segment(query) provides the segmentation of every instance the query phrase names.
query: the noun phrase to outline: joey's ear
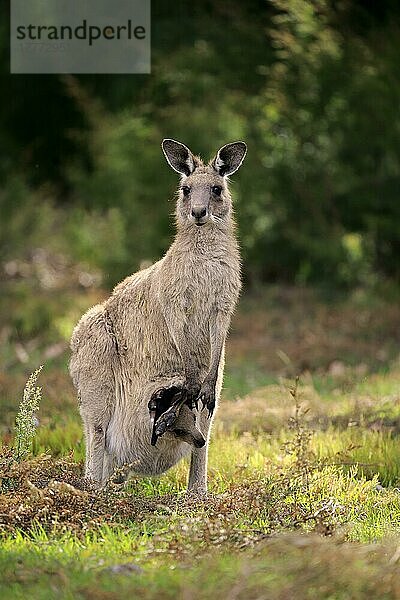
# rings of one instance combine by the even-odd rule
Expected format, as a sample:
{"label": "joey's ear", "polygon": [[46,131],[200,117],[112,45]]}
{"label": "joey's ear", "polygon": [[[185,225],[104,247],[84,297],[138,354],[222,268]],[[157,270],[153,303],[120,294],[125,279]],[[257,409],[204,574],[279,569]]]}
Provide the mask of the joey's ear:
{"label": "joey's ear", "polygon": [[164,139],[162,142],[162,149],[168,163],[177,173],[188,176],[195,170],[197,163],[195,158],[187,146],[172,139]]}
{"label": "joey's ear", "polygon": [[211,164],[217,172],[222,176],[226,176],[230,175],[239,169],[246,155],[247,147],[245,143],[241,141],[225,144],[217,153]]}

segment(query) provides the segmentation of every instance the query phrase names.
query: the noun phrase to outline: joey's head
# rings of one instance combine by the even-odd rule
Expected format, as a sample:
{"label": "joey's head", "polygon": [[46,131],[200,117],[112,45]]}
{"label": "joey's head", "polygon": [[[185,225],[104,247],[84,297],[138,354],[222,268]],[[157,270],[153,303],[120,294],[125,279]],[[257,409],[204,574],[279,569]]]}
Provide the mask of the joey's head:
{"label": "joey's head", "polygon": [[185,403],[181,408],[177,419],[173,425],[167,430],[179,439],[197,448],[203,447],[205,444],[205,439],[200,431],[196,426],[196,418],[194,413]]}
{"label": "joey's head", "polygon": [[167,161],[172,168],[182,176],[178,192],[177,211],[178,226],[184,228],[188,227],[199,228],[203,226],[211,227],[216,226],[220,228],[228,227],[231,220],[232,208],[232,202],[228,187],[227,177],[239,169],[245,157],[247,149],[246,144],[240,141],[227,144],[220,149],[215,156],[208,164],[204,164],[200,158],[193,155],[189,148],[183,144],[171,139],[163,139],[162,148]]}

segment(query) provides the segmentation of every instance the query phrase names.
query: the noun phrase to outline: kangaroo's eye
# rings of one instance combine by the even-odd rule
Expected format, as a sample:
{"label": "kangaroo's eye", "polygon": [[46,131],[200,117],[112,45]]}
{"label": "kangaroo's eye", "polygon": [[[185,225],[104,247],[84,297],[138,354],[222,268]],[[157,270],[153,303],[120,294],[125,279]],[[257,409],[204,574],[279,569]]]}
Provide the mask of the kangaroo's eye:
{"label": "kangaroo's eye", "polygon": [[222,191],[222,187],[217,185],[213,185],[215,186],[212,186],[212,193],[217,196],[220,196]]}
{"label": "kangaroo's eye", "polygon": [[176,435],[183,435],[184,433],[185,432],[181,429],[175,429],[174,432]]}
{"label": "kangaroo's eye", "polygon": [[182,186],[182,189],[181,187],[184,196],[186,197],[189,196],[191,189],[189,186]]}

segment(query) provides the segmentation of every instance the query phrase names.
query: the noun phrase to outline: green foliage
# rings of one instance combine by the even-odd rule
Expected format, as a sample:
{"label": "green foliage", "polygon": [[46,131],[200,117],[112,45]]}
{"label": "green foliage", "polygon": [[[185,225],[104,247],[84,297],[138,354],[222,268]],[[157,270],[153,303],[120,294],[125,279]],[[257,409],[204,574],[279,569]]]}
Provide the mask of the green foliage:
{"label": "green foliage", "polygon": [[[179,138],[206,158],[223,143],[242,137],[250,148],[246,164],[232,181],[247,280],[317,282],[334,286],[374,285],[388,279],[399,282],[399,233],[400,205],[397,199],[400,178],[399,105],[400,90],[398,36],[399,8],[392,2],[378,3],[345,2],[338,5],[327,0],[251,0],[245,3],[234,0],[200,1],[195,7],[181,0],[168,7],[157,0],[153,1],[152,72],[151,76],[43,77],[32,86],[30,77],[6,78],[5,89],[11,89],[16,100],[10,104],[4,94],[0,130],[6,142],[0,150],[0,172],[3,178],[0,206],[4,218],[0,234],[0,248],[5,259],[19,257],[36,247],[57,248],[72,259],[101,270],[109,287],[146,261],[156,260],[171,242],[172,197],[177,181],[164,162],[159,148],[162,137]],[[0,29],[0,48],[5,56],[7,31]],[[35,115],[34,120],[26,109],[28,103]]]}
{"label": "green foliage", "polygon": [[275,51],[275,60],[270,69],[264,96],[259,96],[260,112],[258,123],[263,140],[263,162],[268,174],[269,185],[265,200],[266,215],[264,229],[254,241],[256,258],[263,254],[269,257],[265,275],[279,277],[279,272],[300,282],[322,280],[350,285],[358,282],[369,283],[373,272],[399,277],[397,259],[399,206],[395,199],[397,192],[399,144],[398,136],[392,134],[398,127],[397,98],[400,92],[400,81],[394,74],[398,57],[395,48],[395,28],[388,26],[379,34],[384,50],[376,44],[377,31],[360,36],[355,34],[343,11],[335,12],[327,0],[297,1],[275,0],[276,13],[272,18],[270,34]]}
{"label": "green foliage", "polygon": [[25,257],[37,247],[41,245],[55,225],[54,212],[46,192],[33,191],[25,182],[24,177],[11,176],[7,178],[7,183],[2,185],[0,192],[0,210],[2,217],[0,231],[0,253],[3,263],[11,259]]}
{"label": "green foliage", "polygon": [[43,367],[43,365],[31,374],[25,386],[22,399],[19,406],[18,412],[16,416],[15,423],[14,457],[17,462],[23,461],[32,449],[32,445],[36,432],[35,414],[39,409],[41,398],[41,387],[36,386],[37,379]]}

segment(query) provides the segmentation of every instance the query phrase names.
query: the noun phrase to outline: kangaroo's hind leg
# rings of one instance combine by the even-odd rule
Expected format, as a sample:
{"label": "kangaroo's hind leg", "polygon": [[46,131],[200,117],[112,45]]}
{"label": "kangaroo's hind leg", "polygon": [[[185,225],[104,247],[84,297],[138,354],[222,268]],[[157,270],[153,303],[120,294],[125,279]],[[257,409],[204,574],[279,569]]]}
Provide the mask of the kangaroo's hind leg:
{"label": "kangaroo's hind leg", "polygon": [[187,492],[193,495],[201,497],[207,495],[207,473],[208,451],[208,446],[209,436],[212,419],[204,412],[197,412],[197,424],[206,441],[202,447],[193,447],[192,450]]}
{"label": "kangaroo's hind leg", "polygon": [[80,396],[81,400],[80,407],[80,411],[84,425],[86,446],[85,477],[96,483],[99,487],[105,483],[110,475],[112,470],[112,459],[108,454],[106,448],[106,435],[112,412],[112,407],[113,389],[109,386],[97,382],[93,380],[86,380],[84,387],[81,382]]}
{"label": "kangaroo's hind leg", "polygon": [[[198,496],[204,496],[207,492],[207,475],[208,449],[211,426],[214,418],[213,411],[209,411],[208,415],[203,411],[197,413],[197,424],[206,441],[204,447],[193,447],[192,452],[188,484],[188,493]],[[224,346],[223,348],[218,368],[217,379],[215,389],[215,400],[217,406],[218,404],[222,387],[224,364]]]}

